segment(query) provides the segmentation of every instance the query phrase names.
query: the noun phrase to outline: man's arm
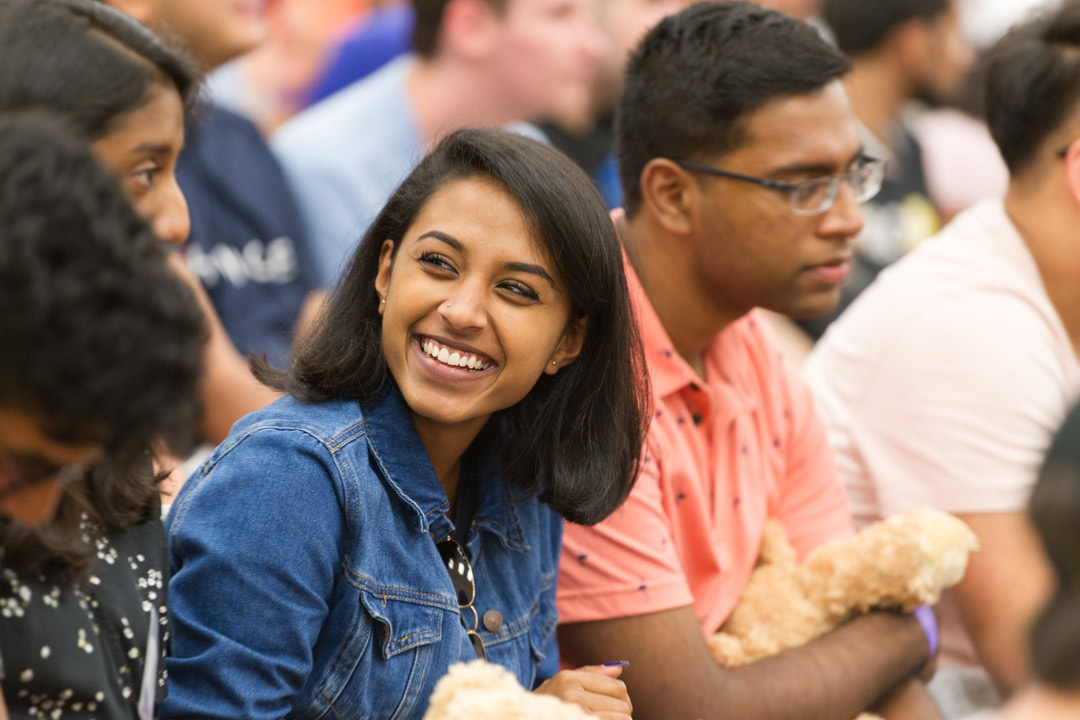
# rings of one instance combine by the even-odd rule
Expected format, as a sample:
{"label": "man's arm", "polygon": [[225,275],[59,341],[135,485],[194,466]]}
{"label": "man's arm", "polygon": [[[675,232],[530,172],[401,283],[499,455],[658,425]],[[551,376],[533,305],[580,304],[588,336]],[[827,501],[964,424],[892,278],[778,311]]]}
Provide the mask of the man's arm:
{"label": "man's arm", "polygon": [[[889,691],[914,674],[927,659],[928,645],[919,623],[910,616],[886,612],[871,612],[808,644],[736,669],[724,670],[712,659],[693,608],[688,607],[633,617],[561,625],[558,633],[564,660],[574,665],[599,664],[616,658],[631,663],[622,676],[633,702],[635,720],[688,720],[737,717],[741,720],[849,720],[882,699]],[[896,713],[889,719],[906,717]],[[905,692],[918,693],[907,686]]]}
{"label": "man's arm", "polygon": [[1028,653],[1026,635],[1029,624],[1048,598],[1052,585],[1052,573],[1032,528],[1022,512],[959,515],[979,537],[980,549],[971,555],[965,575],[961,582],[949,591],[957,606],[980,659],[990,674],[1003,697],[1010,695],[1028,678]]}

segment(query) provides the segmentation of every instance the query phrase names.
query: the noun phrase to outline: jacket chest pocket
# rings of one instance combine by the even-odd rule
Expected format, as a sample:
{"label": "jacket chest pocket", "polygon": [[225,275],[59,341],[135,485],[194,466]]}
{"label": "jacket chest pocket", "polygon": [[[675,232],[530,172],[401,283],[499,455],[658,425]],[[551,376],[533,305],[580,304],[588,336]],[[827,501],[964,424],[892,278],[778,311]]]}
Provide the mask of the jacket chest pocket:
{"label": "jacket chest pocket", "polygon": [[436,683],[459,653],[452,637],[444,637],[445,631],[457,618],[456,611],[436,604],[395,596],[391,588],[385,595],[361,588],[355,623],[348,636],[340,638],[341,648],[316,690],[312,705],[315,712],[305,716],[390,720],[419,720],[426,709],[428,699]]}

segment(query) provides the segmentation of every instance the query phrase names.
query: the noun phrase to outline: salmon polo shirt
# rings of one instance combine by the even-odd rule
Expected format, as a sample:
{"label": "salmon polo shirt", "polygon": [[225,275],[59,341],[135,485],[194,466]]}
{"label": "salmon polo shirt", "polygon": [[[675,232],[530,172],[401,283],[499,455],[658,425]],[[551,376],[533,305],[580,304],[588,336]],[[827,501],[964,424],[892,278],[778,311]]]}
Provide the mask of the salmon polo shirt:
{"label": "salmon polo shirt", "polygon": [[557,593],[560,622],[591,621],[639,615],[693,605],[706,635],[718,630],[738,600],[754,566],[766,519],[773,516],[783,523],[800,558],[826,540],[853,534],[849,504],[836,470],[823,423],[815,413],[809,391],[782,358],[763,320],[754,311],[725,328],[707,348],[704,380],[678,355],[628,261],[627,279],[646,354],[654,405],[642,469],[629,498],[612,516],[594,527],[566,524]]}

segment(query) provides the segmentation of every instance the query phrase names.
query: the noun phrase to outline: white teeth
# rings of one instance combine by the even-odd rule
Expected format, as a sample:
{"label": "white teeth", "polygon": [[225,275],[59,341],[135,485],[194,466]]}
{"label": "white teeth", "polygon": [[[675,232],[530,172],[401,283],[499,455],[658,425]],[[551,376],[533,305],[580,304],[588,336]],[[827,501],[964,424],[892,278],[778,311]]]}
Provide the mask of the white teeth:
{"label": "white teeth", "polygon": [[488,366],[486,363],[480,360],[474,355],[463,354],[457,351],[452,352],[447,348],[442,347],[433,341],[429,340],[425,340],[421,346],[423,351],[429,356],[447,365],[475,370],[485,370]]}

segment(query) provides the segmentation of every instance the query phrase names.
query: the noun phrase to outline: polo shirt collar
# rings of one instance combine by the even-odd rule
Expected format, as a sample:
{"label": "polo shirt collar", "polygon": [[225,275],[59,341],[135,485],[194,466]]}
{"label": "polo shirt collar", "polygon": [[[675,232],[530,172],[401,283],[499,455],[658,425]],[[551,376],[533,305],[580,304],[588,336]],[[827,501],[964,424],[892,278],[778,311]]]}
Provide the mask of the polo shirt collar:
{"label": "polo shirt collar", "polygon": [[[649,299],[623,247],[622,252],[627,283],[632,306],[637,320],[645,354],[645,358],[654,395],[658,398],[664,398],[692,386],[697,387],[703,382],[680,354],[676,350]],[[611,213],[617,232],[624,214],[620,208]]]}

